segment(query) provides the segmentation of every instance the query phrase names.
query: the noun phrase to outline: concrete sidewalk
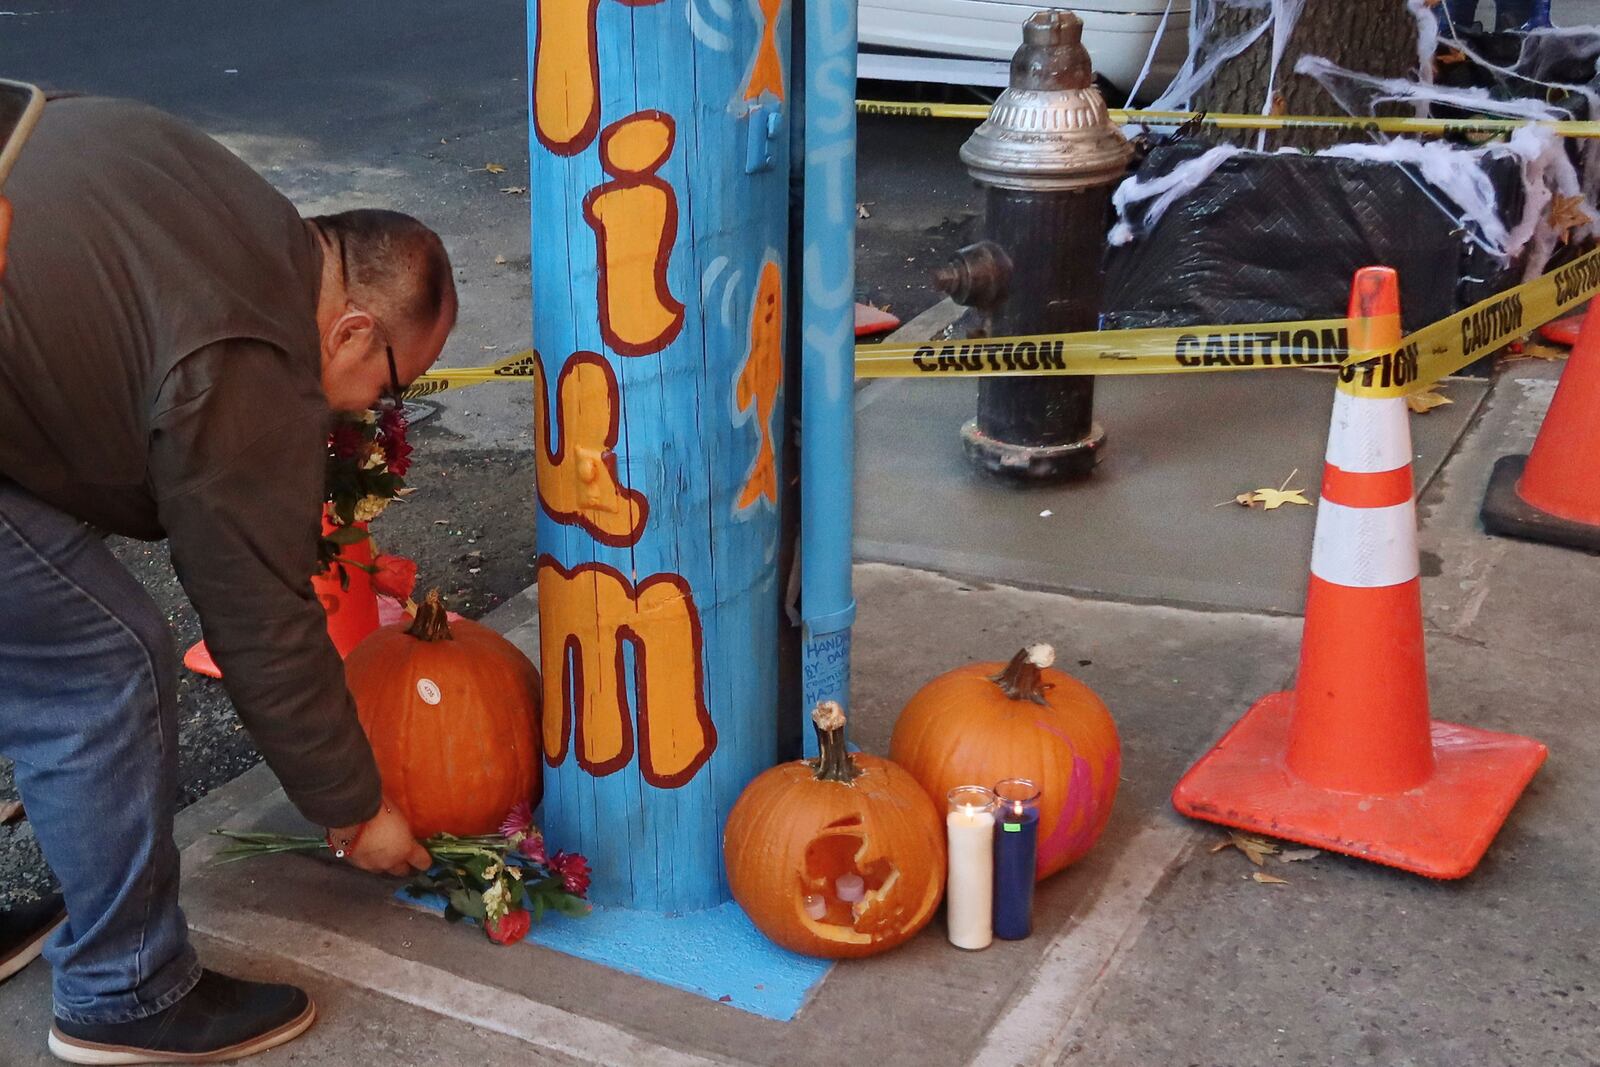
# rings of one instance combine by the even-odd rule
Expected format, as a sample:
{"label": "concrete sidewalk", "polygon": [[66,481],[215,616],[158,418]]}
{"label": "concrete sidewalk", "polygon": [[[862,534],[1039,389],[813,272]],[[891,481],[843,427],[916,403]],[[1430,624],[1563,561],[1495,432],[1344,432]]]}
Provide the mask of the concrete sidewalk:
{"label": "concrete sidewalk", "polygon": [[[186,908],[208,958],[254,975],[291,976],[316,992],[324,1018],[308,1038],[253,1061],[267,1065],[602,1064],[946,1065],[1591,1064],[1600,1059],[1600,991],[1590,953],[1600,926],[1593,903],[1600,848],[1589,828],[1600,797],[1600,743],[1591,727],[1600,687],[1594,608],[1600,601],[1600,559],[1482,535],[1475,513],[1495,457],[1527,448],[1560,367],[1523,362],[1503,374],[1423,498],[1424,591],[1436,717],[1530,734],[1548,743],[1552,754],[1477,873],[1460,883],[1435,883],[1332,855],[1270,868],[1288,885],[1258,885],[1243,854],[1207,850],[1222,834],[1173,815],[1166,797],[1181,771],[1260,695],[1289,683],[1294,669],[1300,623],[1293,617],[1122,603],[999,587],[880,564],[859,566],[854,735],[866,749],[883,751],[897,710],[927,677],[971,658],[1003,658],[1033,640],[1053,641],[1065,666],[1099,691],[1117,717],[1125,748],[1124,781],[1110,829],[1090,858],[1041,887],[1037,935],[971,955],[949,947],[939,922],[900,952],[835,967],[794,1022],[779,1023],[531,945],[504,948],[392,902],[393,882],[299,856],[214,868],[214,825],[296,825],[274,782],[259,768],[182,814]],[[47,972],[37,965],[0,991],[0,1064],[46,1064]],[[530,601],[516,601],[492,619],[527,648],[535,626]],[[1176,552],[1188,552],[1181,514],[1162,514]],[[1255,514],[1262,539],[1271,541],[1273,515]]]}

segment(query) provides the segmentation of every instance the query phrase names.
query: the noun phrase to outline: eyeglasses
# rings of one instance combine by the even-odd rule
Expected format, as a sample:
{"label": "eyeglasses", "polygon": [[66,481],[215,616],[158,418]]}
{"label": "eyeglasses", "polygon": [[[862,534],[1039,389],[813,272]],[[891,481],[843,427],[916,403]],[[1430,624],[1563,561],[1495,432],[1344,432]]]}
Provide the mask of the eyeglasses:
{"label": "eyeglasses", "polygon": [[390,380],[389,386],[380,397],[376,408],[383,413],[403,407],[405,387],[400,382],[397,371],[397,366],[391,344],[385,344],[385,352]]}

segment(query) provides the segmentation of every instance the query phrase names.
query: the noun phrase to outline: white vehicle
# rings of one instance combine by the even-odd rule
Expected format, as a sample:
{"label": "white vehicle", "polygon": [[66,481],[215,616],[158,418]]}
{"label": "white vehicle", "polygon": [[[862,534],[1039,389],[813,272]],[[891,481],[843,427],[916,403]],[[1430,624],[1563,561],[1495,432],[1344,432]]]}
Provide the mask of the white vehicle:
{"label": "white vehicle", "polygon": [[[1021,26],[1030,14],[1050,5],[1033,0],[860,0],[858,9],[860,78],[991,86],[1007,85],[1007,64],[1021,41]],[[1159,29],[1161,42],[1139,93],[1141,100],[1151,100],[1168,84],[1186,55],[1191,0],[1087,0],[1087,4],[1069,6],[1084,22],[1084,42],[1098,74],[1124,95],[1107,103],[1120,107],[1139,76]]]}

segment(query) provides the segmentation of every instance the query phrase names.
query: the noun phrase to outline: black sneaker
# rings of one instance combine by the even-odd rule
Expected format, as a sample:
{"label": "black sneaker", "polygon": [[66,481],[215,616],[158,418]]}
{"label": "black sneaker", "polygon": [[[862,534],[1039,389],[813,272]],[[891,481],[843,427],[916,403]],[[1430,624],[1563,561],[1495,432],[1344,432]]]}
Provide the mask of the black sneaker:
{"label": "black sneaker", "polygon": [[38,902],[13,905],[0,911],[0,983],[21,970],[38,957],[47,938],[67,918],[62,896],[58,893],[54,893]]}
{"label": "black sneaker", "polygon": [[252,1055],[288,1042],[306,1031],[316,1019],[315,1005],[303,991],[293,986],[247,982],[205,969],[195,987],[176,1004],[148,1018],[113,1024],[81,1024],[57,1017],[49,1037],[49,1048],[56,1057],[73,1064],[109,1065],[213,1063]]}

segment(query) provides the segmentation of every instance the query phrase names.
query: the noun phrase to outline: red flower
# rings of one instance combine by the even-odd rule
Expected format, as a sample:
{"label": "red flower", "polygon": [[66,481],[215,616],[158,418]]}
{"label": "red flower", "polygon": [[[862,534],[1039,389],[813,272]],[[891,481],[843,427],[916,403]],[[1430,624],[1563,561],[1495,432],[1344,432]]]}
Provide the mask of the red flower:
{"label": "red flower", "polygon": [[528,933],[531,928],[531,916],[525,909],[513,909],[497,921],[485,923],[485,931],[490,940],[498,944],[506,945],[521,941]]}
{"label": "red flower", "polygon": [[394,436],[403,437],[408,425],[403,406],[387,409],[380,417],[378,425],[380,432],[387,436]]}
{"label": "red flower", "polygon": [[406,557],[390,554],[379,554],[373,562],[376,570],[372,577],[373,587],[378,594],[390,597],[403,603],[411,597],[415,586],[418,568],[416,562]]}
{"label": "red flower", "polygon": [[402,478],[409,468],[412,449],[406,438],[407,432],[407,424],[403,408],[394,408],[384,413],[380,418],[378,424],[378,435],[385,453],[389,471]]}
{"label": "red flower", "polygon": [[340,421],[330,433],[328,445],[330,454],[341,459],[353,459],[364,451],[366,441],[361,428],[349,422]]}
{"label": "red flower", "polygon": [[518,834],[526,834],[531,830],[533,825],[531,805],[529,801],[523,800],[513,806],[504,818],[499,828],[499,832],[505,837],[510,838]]}
{"label": "red flower", "polygon": [[550,866],[554,871],[562,876],[565,889],[573,895],[584,897],[590,884],[591,872],[588,862],[585,857],[580,854],[559,851],[550,859]]}
{"label": "red flower", "polygon": [[549,861],[543,836],[536,832],[531,832],[519,842],[518,848],[521,854],[536,864],[543,866],[549,866]]}
{"label": "red flower", "polygon": [[383,444],[389,471],[399,477],[403,477],[409,469],[412,447],[402,435],[385,436]]}

